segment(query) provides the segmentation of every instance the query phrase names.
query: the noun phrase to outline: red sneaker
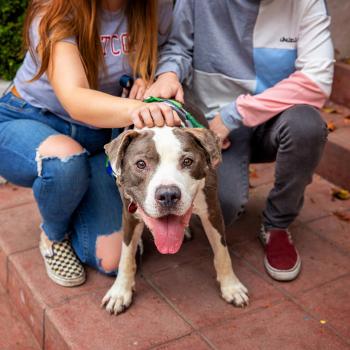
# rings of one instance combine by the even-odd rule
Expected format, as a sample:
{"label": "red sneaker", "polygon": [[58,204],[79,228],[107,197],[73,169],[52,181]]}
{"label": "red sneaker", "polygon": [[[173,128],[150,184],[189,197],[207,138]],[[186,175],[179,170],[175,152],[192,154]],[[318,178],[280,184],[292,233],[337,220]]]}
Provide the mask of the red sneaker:
{"label": "red sneaker", "polygon": [[274,279],[280,281],[290,281],[296,278],[300,272],[301,268],[301,259],[292,241],[291,235],[289,231],[285,229],[272,229],[267,232],[263,226],[262,228],[259,237],[265,247],[265,251],[264,264],[268,274]]}

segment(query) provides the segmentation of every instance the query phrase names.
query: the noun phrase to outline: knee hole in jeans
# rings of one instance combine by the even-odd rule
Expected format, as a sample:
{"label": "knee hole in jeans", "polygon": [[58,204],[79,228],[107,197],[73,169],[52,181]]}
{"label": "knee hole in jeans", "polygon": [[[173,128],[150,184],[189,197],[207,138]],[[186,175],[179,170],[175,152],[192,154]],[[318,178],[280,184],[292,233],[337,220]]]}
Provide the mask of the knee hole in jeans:
{"label": "knee hole in jeans", "polygon": [[43,157],[53,157],[64,158],[78,154],[84,152],[83,147],[77,142],[73,139],[67,136],[63,135],[52,135],[42,142],[38,149],[38,153]]}
{"label": "knee hole in jeans", "polygon": [[71,157],[79,155],[86,152],[82,146],[77,142],[73,139],[67,136],[63,135],[52,135],[45,140],[41,143],[37,150],[36,159],[38,170],[38,175],[41,176],[42,168],[42,163],[43,159],[56,158],[60,159],[63,161],[68,161]]}
{"label": "knee hole in jeans", "polygon": [[116,271],[119,265],[123,235],[119,232],[115,232],[109,235],[98,236],[96,243],[96,256],[99,262],[101,268],[104,272],[108,273]]}

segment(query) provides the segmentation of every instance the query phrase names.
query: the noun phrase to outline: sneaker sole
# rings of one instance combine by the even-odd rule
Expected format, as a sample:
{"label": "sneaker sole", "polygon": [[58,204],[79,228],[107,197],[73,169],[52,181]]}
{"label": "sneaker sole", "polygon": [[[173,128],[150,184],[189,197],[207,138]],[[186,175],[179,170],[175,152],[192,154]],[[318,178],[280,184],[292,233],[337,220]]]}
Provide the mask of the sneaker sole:
{"label": "sneaker sole", "polygon": [[301,270],[301,260],[299,256],[298,257],[296,265],[291,269],[289,270],[280,270],[275,268],[270,265],[265,255],[264,260],[264,265],[267,272],[272,278],[278,281],[291,281],[295,279],[299,274]]}
{"label": "sneaker sole", "polygon": [[43,258],[48,277],[54,282],[59,285],[65,287],[74,287],[82,285],[86,280],[86,276],[85,273],[80,277],[76,277],[78,278],[68,280],[56,275],[57,274],[53,273],[46,261],[44,254],[40,246],[39,245],[39,249]]}

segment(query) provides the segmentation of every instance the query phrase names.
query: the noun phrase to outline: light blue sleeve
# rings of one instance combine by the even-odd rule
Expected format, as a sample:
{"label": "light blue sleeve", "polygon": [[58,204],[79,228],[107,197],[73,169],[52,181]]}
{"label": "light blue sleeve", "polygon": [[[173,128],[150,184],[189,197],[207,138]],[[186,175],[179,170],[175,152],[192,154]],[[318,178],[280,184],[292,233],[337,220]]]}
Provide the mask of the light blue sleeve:
{"label": "light blue sleeve", "polygon": [[170,33],[172,23],[173,15],[173,0],[160,0],[159,3],[158,24],[158,44],[160,48],[165,45],[167,41]]}
{"label": "light blue sleeve", "polygon": [[226,127],[231,131],[243,125],[243,119],[236,107],[236,103],[232,102],[222,108],[221,108],[220,112],[221,118]]}
{"label": "light blue sleeve", "polygon": [[163,73],[168,72],[175,72],[182,83],[190,74],[192,67],[194,32],[194,0],[177,0],[174,10],[172,26],[167,43],[163,46],[160,52],[160,56],[156,75],[158,76]]}

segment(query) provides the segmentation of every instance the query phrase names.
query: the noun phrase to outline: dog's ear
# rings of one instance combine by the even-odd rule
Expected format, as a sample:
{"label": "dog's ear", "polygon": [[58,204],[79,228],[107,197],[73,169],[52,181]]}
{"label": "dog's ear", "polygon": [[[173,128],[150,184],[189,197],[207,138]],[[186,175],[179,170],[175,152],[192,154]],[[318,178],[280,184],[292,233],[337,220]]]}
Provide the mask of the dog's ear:
{"label": "dog's ear", "polygon": [[113,171],[116,177],[119,183],[121,173],[121,169],[124,156],[127,148],[132,140],[138,136],[139,132],[132,130],[127,130],[122,133],[115,139],[110,142],[104,146],[105,151],[108,157]]}
{"label": "dog's ear", "polygon": [[195,140],[205,151],[207,156],[207,160],[208,164],[215,169],[221,163],[222,159],[220,143],[219,138],[211,130],[203,128],[186,128],[185,131],[193,136]]}

